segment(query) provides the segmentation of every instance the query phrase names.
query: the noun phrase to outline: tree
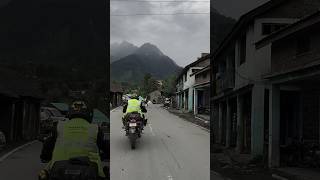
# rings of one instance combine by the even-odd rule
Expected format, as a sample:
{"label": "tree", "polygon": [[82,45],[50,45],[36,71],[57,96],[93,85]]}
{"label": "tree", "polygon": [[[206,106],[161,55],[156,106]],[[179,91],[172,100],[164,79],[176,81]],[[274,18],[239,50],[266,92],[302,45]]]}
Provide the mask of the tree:
{"label": "tree", "polygon": [[171,96],[175,94],[176,86],[176,75],[171,75],[173,76],[170,76],[166,79],[164,80],[163,85],[163,89],[164,95],[168,97]]}
{"label": "tree", "polygon": [[142,88],[141,86],[140,91],[141,95],[145,97],[150,93],[158,89],[159,88],[158,83],[152,76],[152,75],[148,73],[146,74],[145,74],[142,84]]}

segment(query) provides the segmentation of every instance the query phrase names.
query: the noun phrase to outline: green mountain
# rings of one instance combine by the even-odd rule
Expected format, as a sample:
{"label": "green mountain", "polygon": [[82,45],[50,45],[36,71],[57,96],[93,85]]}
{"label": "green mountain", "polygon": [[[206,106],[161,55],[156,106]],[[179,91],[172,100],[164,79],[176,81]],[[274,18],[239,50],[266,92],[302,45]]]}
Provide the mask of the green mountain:
{"label": "green mountain", "polygon": [[143,45],[132,54],[120,59],[116,61],[111,64],[111,79],[115,81],[122,82],[140,83],[142,80],[145,74],[149,73],[155,78],[160,79],[164,79],[168,77],[173,74],[178,73],[182,68],[177,65],[172,59],[162,53],[156,46],[149,43]]}
{"label": "green mountain", "polygon": [[124,41],[120,43],[114,43],[110,44],[110,63],[112,63],[122,58],[134,53],[138,48],[138,47],[126,41]]}

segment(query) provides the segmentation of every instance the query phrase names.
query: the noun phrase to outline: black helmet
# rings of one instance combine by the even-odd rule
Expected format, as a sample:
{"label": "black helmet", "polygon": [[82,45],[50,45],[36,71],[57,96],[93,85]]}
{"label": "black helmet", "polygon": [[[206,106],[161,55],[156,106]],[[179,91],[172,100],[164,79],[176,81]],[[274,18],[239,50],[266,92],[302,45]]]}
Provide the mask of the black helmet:
{"label": "black helmet", "polygon": [[131,95],[131,99],[139,99],[139,98],[138,94],[134,93]]}
{"label": "black helmet", "polygon": [[68,115],[69,119],[78,118],[82,118],[86,120],[90,123],[92,122],[93,113],[91,109],[90,109],[85,101],[81,100],[75,100],[77,101],[73,101],[69,107],[69,111]]}

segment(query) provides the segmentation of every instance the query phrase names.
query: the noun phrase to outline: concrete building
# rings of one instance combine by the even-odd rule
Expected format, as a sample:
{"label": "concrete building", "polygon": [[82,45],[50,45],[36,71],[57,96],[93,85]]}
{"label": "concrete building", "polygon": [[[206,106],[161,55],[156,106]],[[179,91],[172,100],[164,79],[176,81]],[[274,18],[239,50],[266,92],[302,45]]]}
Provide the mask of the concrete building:
{"label": "concrete building", "polygon": [[320,145],[320,53],[320,36],[319,32],[320,28],[320,12],[315,13],[293,24],[282,30],[267,37],[256,44],[257,49],[271,45],[271,72],[263,77],[268,80],[269,84],[268,94],[270,103],[269,108],[269,127],[266,129],[270,132],[268,141],[269,147],[268,153],[269,157],[269,165],[273,167],[282,165],[288,154],[283,149],[294,141],[308,145]]}
{"label": "concrete building", "polygon": [[[281,0],[279,1],[270,1],[242,16],[238,21],[230,33],[213,54],[212,64],[213,80],[216,84],[213,91],[214,95],[212,102],[212,112],[214,141],[227,147],[233,148],[239,153],[249,154],[253,157],[262,156],[273,156],[268,153],[268,139],[271,134],[268,130],[269,122],[269,116],[278,116],[278,114],[268,113],[270,108],[276,108],[278,104],[271,98],[274,87],[269,85],[269,80],[263,77],[272,72],[272,48],[271,44],[266,44],[256,49],[256,43],[280,30],[285,28],[298,21],[311,13],[318,11],[320,5],[320,1],[296,0]],[[279,164],[270,162],[273,158],[269,158],[269,166],[275,166]],[[276,143],[279,139],[273,139]]]}
{"label": "concrete building", "polygon": [[177,79],[177,83],[176,87],[177,91],[176,92],[176,96],[177,108],[183,110],[187,112],[193,112],[194,108],[194,86],[196,81],[194,76],[191,75],[202,69],[210,64],[210,61],[208,57],[208,53],[202,53],[202,56],[197,60],[194,62],[188,65],[184,68],[180,74]]}
{"label": "concrete building", "polygon": [[[193,109],[194,115],[209,115],[210,111],[210,66],[208,65],[202,69],[192,74],[191,75],[191,76],[195,76],[195,83],[193,87],[194,89],[194,106],[193,104],[194,110]],[[209,62],[209,58],[208,56],[208,60]]]}
{"label": "concrete building", "polygon": [[123,90],[120,84],[115,83],[111,83],[110,86],[110,102],[112,106],[113,107],[117,107],[121,105],[122,104],[122,100]]}
{"label": "concrete building", "polygon": [[69,111],[69,105],[65,103],[50,103],[50,106],[55,108],[60,111],[63,115],[67,115]]}
{"label": "concrete building", "polygon": [[40,120],[40,105],[42,98],[39,84],[35,81],[31,79],[25,77],[16,72],[9,69],[0,67],[0,120],[0,129],[4,134],[8,143],[24,140],[32,140],[37,138],[39,134]]}

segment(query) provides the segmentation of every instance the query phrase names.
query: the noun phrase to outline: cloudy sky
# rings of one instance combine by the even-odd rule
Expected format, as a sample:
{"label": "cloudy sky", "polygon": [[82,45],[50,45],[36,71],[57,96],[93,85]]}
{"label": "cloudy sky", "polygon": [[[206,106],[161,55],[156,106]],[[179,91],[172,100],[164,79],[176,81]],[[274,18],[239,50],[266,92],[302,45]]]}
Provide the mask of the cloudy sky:
{"label": "cloudy sky", "polygon": [[[209,52],[210,22],[209,14],[162,15],[153,15],[156,14],[194,13],[208,13],[210,10],[210,0],[114,0],[110,0],[110,9],[111,17],[110,34],[111,42],[120,42],[124,40],[128,41],[140,47],[144,43],[149,42],[156,45],[167,55],[176,61],[179,66],[184,66],[194,61],[203,52]],[[242,14],[267,1],[268,0],[211,0],[215,9],[223,14],[237,19]],[[11,0],[0,0],[0,6],[5,4]],[[138,16],[137,14],[154,14],[152,15],[142,15]],[[113,16],[115,15],[125,15],[123,16]]]}
{"label": "cloudy sky", "polygon": [[[200,0],[178,0],[183,2],[162,2],[164,1],[176,1],[174,0],[160,0],[161,2],[157,0],[148,0],[144,1],[138,0],[110,0],[111,12],[111,42],[120,42],[125,40],[139,46],[146,42],[152,43],[156,45],[167,55],[177,62],[177,65],[184,66],[194,61],[203,52],[209,52],[210,44],[209,40],[210,26],[210,17],[208,14],[176,15],[147,15],[139,16],[134,14],[162,14],[185,13],[208,13],[210,10],[210,1]],[[212,0],[211,2],[218,11],[223,14],[230,17],[237,18],[244,13],[266,2],[268,0],[240,0],[226,0]],[[115,15],[135,15],[133,16],[113,16]],[[156,2],[149,2],[151,1],[158,1]],[[193,2],[195,1],[202,1],[200,2]]]}
{"label": "cloudy sky", "polygon": [[[136,0],[124,1],[114,1],[110,0],[111,11],[111,42],[119,42],[125,40],[134,44],[140,46],[144,43],[149,42],[157,46],[167,55],[177,62],[177,65],[184,66],[194,61],[203,52],[209,52],[210,44],[209,36],[210,28],[210,18],[209,14],[167,15],[124,16],[112,16],[113,15],[152,14],[163,14],[186,13],[209,13],[210,9],[210,2],[185,2],[190,0],[179,0],[184,2],[132,2]],[[156,1],[154,0],[147,0],[150,1]]]}

